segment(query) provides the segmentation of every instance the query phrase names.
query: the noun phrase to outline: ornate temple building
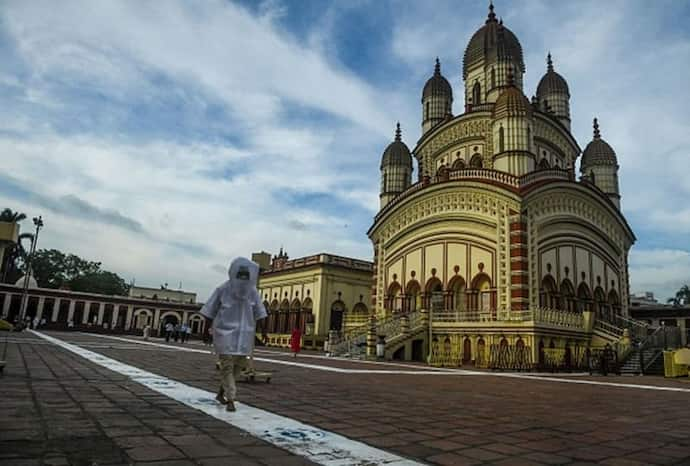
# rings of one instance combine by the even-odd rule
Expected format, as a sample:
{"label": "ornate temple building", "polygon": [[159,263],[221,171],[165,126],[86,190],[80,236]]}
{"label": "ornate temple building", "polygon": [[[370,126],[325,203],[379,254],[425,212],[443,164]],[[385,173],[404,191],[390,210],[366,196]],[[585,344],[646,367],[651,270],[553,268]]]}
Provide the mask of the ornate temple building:
{"label": "ornate temple building", "polygon": [[[570,114],[570,91],[565,78],[558,73],[549,53],[546,69],[533,96],[528,98],[522,81],[525,70],[522,47],[516,35],[496,15],[492,4],[487,18],[466,46],[462,68],[462,111],[454,113],[454,88],[443,74],[439,60],[421,93],[421,136],[411,151],[398,124],[393,142],[385,149],[381,161],[380,208],[368,233],[374,248],[373,308],[379,322],[406,314],[415,322],[406,322],[409,345],[400,343],[397,357],[419,356],[431,337],[432,358],[444,356],[460,364],[487,360],[491,346],[523,349],[533,362],[544,360],[544,349],[558,349],[569,358],[575,358],[600,335],[599,344],[619,338],[628,314],[628,253],[636,238],[621,212],[617,154],[603,138],[596,117],[592,137],[583,150],[571,132],[571,119],[586,116]],[[423,320],[412,317],[416,310],[431,311]]]}

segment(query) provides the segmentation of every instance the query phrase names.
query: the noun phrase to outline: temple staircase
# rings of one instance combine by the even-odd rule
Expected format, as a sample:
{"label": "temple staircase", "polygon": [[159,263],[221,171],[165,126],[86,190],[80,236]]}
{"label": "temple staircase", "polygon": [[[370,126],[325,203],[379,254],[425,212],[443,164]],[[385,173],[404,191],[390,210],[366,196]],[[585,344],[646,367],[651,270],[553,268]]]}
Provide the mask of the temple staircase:
{"label": "temple staircase", "polygon": [[372,318],[370,322],[365,325],[353,328],[343,332],[339,335],[332,333],[329,339],[329,352],[330,356],[346,357],[356,359],[364,359],[367,355],[368,338],[375,341],[369,341],[369,345],[375,345],[379,337],[383,337],[385,344],[385,355],[389,358],[416,337],[427,334],[428,326],[427,314],[422,311],[413,311],[405,313],[396,314],[380,319]]}

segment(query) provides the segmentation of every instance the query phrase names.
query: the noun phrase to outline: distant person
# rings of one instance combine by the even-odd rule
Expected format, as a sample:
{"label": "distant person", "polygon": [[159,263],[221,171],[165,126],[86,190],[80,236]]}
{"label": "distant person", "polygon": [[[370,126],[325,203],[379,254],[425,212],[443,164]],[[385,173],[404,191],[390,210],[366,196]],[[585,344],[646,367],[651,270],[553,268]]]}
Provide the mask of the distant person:
{"label": "distant person", "polygon": [[185,341],[187,341],[188,342],[190,338],[192,333],[192,329],[191,325],[187,324],[186,326],[185,337]]}
{"label": "distant person", "polygon": [[44,327],[46,324],[46,319],[44,318],[42,318],[39,323],[40,327]]}
{"label": "distant person", "polygon": [[166,339],[166,343],[169,342],[171,337],[174,330],[174,327],[172,323],[171,322],[167,322],[165,326]]}
{"label": "distant person", "polygon": [[259,268],[257,264],[245,258],[239,257],[232,261],[229,270],[229,279],[216,288],[203,307],[200,312],[207,319],[206,328],[214,327],[213,342],[219,359],[221,382],[216,399],[220,404],[226,404],[226,411],[235,411],[236,389],[235,380],[246,366],[248,357],[252,352],[257,322],[261,320],[262,334],[266,337],[263,321],[267,314],[257,290]]}
{"label": "distant person", "polygon": [[174,341],[177,342],[178,342],[180,333],[180,325],[179,323],[174,326]]}
{"label": "distant person", "polygon": [[146,324],[146,325],[143,330],[143,337],[144,341],[148,341],[149,339],[151,328],[149,324]]}
{"label": "distant person", "polygon": [[293,353],[293,357],[297,357],[299,352],[301,348],[301,340],[302,334],[300,328],[296,327],[292,331],[290,343],[291,350]]}
{"label": "distant person", "polygon": [[178,330],[180,341],[183,345],[184,344],[186,335],[186,326],[184,323],[179,325],[179,330]]}

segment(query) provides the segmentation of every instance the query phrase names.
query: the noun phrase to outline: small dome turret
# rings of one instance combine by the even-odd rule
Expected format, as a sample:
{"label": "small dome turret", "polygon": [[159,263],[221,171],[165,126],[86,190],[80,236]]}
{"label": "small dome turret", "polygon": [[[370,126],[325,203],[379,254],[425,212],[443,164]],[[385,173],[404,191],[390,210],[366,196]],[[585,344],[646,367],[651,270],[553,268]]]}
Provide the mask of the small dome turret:
{"label": "small dome turret", "polygon": [[501,93],[496,101],[493,113],[496,119],[508,116],[532,116],[532,107],[529,100],[515,84],[512,72],[509,71],[508,78],[508,84]]}
{"label": "small dome turret", "polygon": [[594,118],[593,123],[593,139],[586,147],[583,153],[581,165],[581,170],[584,174],[586,168],[598,165],[618,166],[617,159],[615,152],[611,146],[604,140],[601,137],[597,118]]}
{"label": "small dome turret", "polygon": [[422,108],[423,112],[422,125],[422,132],[423,134],[452,115],[452,107],[453,97],[451,85],[441,73],[439,58],[436,58],[435,68],[434,73],[425,84],[422,95]]}
{"label": "small dome turret", "polygon": [[434,73],[431,78],[428,79],[424,87],[422,97],[422,101],[428,97],[439,96],[448,97],[452,102],[452,87],[445,77],[441,73],[440,66],[440,62],[438,58],[436,58]]}
{"label": "small dome turret", "polygon": [[410,151],[406,144],[402,142],[400,124],[396,125],[395,140],[386,148],[383,154],[380,167],[381,173],[380,208],[382,208],[386,205],[394,198],[410,186],[413,167],[412,156]]}
{"label": "small dome turret", "polygon": [[394,141],[388,145],[383,154],[381,162],[381,169],[391,166],[402,166],[409,167],[411,171],[413,165],[411,152],[405,143],[401,139],[401,132],[400,125],[398,122],[397,124]]}
{"label": "small dome turret", "polygon": [[554,69],[551,55],[550,52],[547,56],[547,71],[540,81],[537,87],[537,96],[540,97],[545,96],[550,93],[561,93],[570,97],[569,88],[565,79],[558,73]]}
{"label": "small dome turret", "polygon": [[618,178],[618,172],[619,166],[617,161],[617,157],[612,147],[605,141],[601,137],[597,118],[594,118],[593,125],[594,131],[593,140],[588,144],[583,153],[580,169],[582,174],[583,179],[588,181],[596,186],[607,195],[610,200],[620,209],[620,196]]}
{"label": "small dome turret", "polygon": [[551,54],[547,54],[547,71],[540,81],[537,88],[537,98],[540,104],[540,107],[544,112],[551,113],[570,130],[570,119],[569,100],[570,96],[568,84],[564,78],[554,70]]}

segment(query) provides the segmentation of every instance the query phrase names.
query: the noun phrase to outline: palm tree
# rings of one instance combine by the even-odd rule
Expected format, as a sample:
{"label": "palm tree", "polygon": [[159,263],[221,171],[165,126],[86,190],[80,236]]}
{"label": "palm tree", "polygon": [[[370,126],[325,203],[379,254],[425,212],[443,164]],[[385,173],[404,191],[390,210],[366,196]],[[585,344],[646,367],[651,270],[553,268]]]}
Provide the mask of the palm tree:
{"label": "palm tree", "polygon": [[667,299],[667,302],[673,304],[673,306],[690,305],[690,287],[686,284],[681,287],[676,293],[675,297]]}
{"label": "palm tree", "polygon": [[4,222],[17,223],[26,219],[26,214],[18,212],[13,211],[9,208],[4,208],[0,214],[0,222]]}

